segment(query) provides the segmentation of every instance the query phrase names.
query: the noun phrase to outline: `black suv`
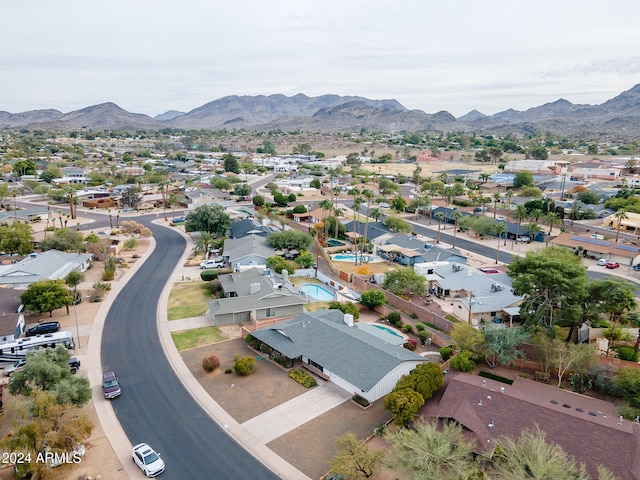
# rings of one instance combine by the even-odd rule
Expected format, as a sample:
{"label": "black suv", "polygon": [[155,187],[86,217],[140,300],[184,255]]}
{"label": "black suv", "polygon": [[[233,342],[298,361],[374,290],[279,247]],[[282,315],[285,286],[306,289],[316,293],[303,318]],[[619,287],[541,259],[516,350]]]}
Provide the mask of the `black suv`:
{"label": "black suv", "polygon": [[28,336],[32,336],[36,335],[52,333],[60,331],[60,323],[56,321],[52,321],[50,322],[44,322],[27,329],[26,334]]}

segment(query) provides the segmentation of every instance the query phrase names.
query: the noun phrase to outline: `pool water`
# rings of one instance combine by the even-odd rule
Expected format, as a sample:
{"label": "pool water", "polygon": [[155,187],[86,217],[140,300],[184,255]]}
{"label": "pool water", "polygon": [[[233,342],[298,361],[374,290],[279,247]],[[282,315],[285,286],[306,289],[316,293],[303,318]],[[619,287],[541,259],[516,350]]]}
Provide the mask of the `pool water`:
{"label": "pool water", "polygon": [[344,246],[347,244],[344,242],[339,240],[333,239],[331,239],[327,241],[327,245],[330,247]]}
{"label": "pool water", "polygon": [[306,295],[316,300],[321,301],[333,301],[335,296],[333,292],[319,285],[315,284],[304,284],[300,286],[299,290]]}
{"label": "pool water", "polygon": [[[355,262],[357,257],[353,254],[337,254],[332,257],[333,261]],[[370,255],[364,255],[362,259],[360,254],[358,256],[358,261],[362,260],[363,263],[371,263],[381,261],[381,260],[374,256]]]}
{"label": "pool water", "polygon": [[374,324],[373,327],[378,328],[376,329],[382,330],[390,334],[398,337],[403,338],[400,334],[391,329],[381,325]]}

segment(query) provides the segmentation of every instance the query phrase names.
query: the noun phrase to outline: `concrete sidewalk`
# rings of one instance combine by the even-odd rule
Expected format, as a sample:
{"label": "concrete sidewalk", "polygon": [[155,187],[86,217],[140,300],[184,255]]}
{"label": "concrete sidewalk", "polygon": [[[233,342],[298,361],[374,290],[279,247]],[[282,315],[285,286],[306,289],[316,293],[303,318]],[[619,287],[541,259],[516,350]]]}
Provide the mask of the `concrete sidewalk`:
{"label": "concrete sidewalk", "polygon": [[311,420],[347,401],[351,398],[351,394],[331,383],[327,382],[314,388],[310,391],[296,397],[241,424],[244,428],[260,442],[266,444]]}

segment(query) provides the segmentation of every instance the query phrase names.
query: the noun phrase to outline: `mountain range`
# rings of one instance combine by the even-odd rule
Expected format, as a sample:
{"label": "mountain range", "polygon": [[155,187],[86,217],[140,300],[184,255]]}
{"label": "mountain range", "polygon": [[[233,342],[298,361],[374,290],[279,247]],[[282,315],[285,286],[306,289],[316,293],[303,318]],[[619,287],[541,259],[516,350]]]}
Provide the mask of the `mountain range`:
{"label": "mountain range", "polygon": [[62,130],[83,128],[105,130],[151,129],[176,128],[180,129],[239,130],[298,130],[314,132],[357,132],[362,129],[392,133],[405,131],[412,132],[433,132],[466,131],[488,134],[530,134],[542,131],[547,131],[570,137],[588,136],[592,139],[635,139],[640,137],[640,84],[599,105],[574,104],[562,99],[523,111],[509,109],[489,116],[474,110],[458,118],[445,111],[429,114],[419,110],[409,110],[394,99],[373,100],[362,97],[330,95],[311,97],[301,94],[290,97],[284,95],[256,96],[227,96],[208,103],[186,113],[172,110],[155,117],[129,112],[110,102],[92,106],[67,113],[52,109],[13,113],[0,110],[0,128]]}

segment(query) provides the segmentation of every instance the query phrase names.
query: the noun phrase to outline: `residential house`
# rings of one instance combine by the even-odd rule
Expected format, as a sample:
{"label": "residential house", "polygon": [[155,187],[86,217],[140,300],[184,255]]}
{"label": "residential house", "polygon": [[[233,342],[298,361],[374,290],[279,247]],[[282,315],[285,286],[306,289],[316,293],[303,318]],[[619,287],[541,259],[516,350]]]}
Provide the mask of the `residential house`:
{"label": "residential house", "polygon": [[235,271],[239,271],[244,268],[260,266],[265,266],[267,258],[275,254],[275,250],[267,244],[266,238],[255,234],[251,234],[242,238],[226,239],[224,243],[222,255],[226,263],[232,267]]}
{"label": "residential house", "polygon": [[39,254],[34,253],[15,264],[0,266],[0,286],[4,286],[19,289],[25,289],[35,282],[48,279],[53,280],[63,279],[72,271],[84,272],[90,267],[93,256],[92,254],[67,253],[56,250],[49,250]]}
{"label": "residential house", "polygon": [[565,231],[548,242],[552,245],[564,246],[571,249],[576,252],[580,251],[583,257],[592,258],[606,258],[621,265],[630,266],[637,264],[640,260],[640,247],[625,243],[616,243],[609,240],[605,240],[603,236],[597,235],[590,236],[586,235],[576,235]]}
{"label": "residential house", "polygon": [[448,261],[458,263],[466,264],[467,258],[456,249],[445,249],[425,242],[413,235],[398,234],[375,246],[375,253],[382,258],[398,263],[404,266],[414,266],[415,264],[424,263],[432,261]]}
{"label": "residential house", "polygon": [[620,232],[626,232],[631,233],[634,235],[640,235],[640,214],[632,212],[625,212],[625,218],[618,220],[615,215],[615,213],[610,215],[603,219],[604,226],[618,230],[619,227]]}
{"label": "residential house", "polygon": [[306,299],[295,292],[290,291],[280,283],[273,282],[271,278],[263,274],[264,268],[251,268],[241,272],[218,276],[224,297],[210,301],[208,315],[212,317],[214,325],[224,325],[242,323],[258,322],[265,319],[288,317],[302,313]]}
{"label": "residential house", "polygon": [[234,239],[243,238],[249,235],[255,235],[265,237],[274,231],[273,229],[260,223],[256,219],[250,218],[240,219],[236,221],[232,221],[230,227],[230,233],[229,237]]}
{"label": "residential house", "polygon": [[317,373],[348,392],[359,395],[371,403],[391,392],[400,378],[408,374],[419,364],[425,362],[424,358],[402,347],[388,342],[384,339],[354,325],[352,317],[337,310],[320,310],[312,313],[303,313],[292,319],[254,331],[251,335],[271,348],[277,353],[289,360],[292,367],[300,366]]}
{"label": "residential house", "polygon": [[510,278],[503,272],[494,268],[478,269],[457,263],[437,262],[432,269],[428,269],[429,264],[416,265],[414,269],[418,273],[423,274],[427,279],[430,292],[443,299],[449,301],[452,309],[451,313],[462,320],[474,326],[479,326],[482,322],[509,323],[519,319],[519,306],[524,297],[513,295]]}
{"label": "residential house", "polygon": [[423,417],[456,421],[475,442],[475,452],[490,457],[503,437],[517,439],[524,430],[534,430],[537,426],[544,432],[546,443],[559,445],[569,455],[586,466],[590,478],[598,478],[598,466],[603,465],[621,480],[640,480],[640,425],[623,419],[617,415],[615,404],[519,377],[510,385],[468,373],[450,371],[446,376],[444,389],[427,402],[420,412]]}

